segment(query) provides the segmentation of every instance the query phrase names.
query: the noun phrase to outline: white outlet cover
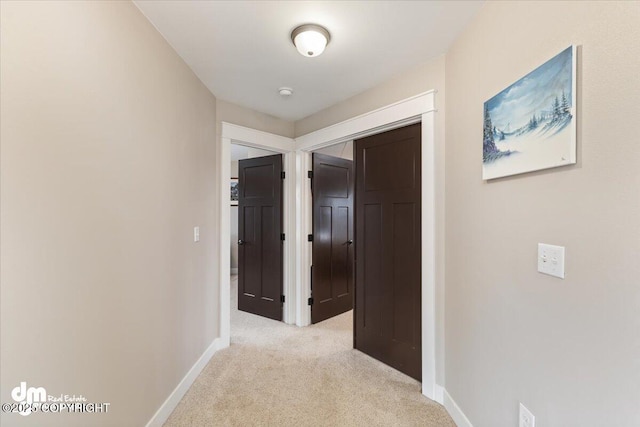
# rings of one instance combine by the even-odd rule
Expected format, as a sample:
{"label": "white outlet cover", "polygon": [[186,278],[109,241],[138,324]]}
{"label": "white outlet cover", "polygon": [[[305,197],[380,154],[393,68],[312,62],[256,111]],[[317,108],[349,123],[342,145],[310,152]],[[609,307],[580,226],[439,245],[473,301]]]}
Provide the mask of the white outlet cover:
{"label": "white outlet cover", "polygon": [[200,231],[198,226],[197,226],[195,227],[194,228],[194,242],[199,242],[200,238]]}
{"label": "white outlet cover", "polygon": [[520,402],[519,409],[519,427],[535,427],[535,418],[531,412]]}
{"label": "white outlet cover", "polygon": [[557,277],[563,279],[565,278],[565,247],[539,243],[538,246],[538,271],[542,273]]}

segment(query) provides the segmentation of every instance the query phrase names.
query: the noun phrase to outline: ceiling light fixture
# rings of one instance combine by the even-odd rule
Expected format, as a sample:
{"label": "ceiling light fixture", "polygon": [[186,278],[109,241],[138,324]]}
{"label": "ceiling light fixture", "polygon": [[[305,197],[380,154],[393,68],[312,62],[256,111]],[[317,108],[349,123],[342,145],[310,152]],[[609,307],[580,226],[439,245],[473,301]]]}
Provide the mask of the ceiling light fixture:
{"label": "ceiling light fixture", "polygon": [[292,31],[291,36],[292,41],[301,55],[308,57],[315,57],[321,54],[330,40],[330,35],[327,29],[321,26],[313,24],[306,24],[297,27]]}

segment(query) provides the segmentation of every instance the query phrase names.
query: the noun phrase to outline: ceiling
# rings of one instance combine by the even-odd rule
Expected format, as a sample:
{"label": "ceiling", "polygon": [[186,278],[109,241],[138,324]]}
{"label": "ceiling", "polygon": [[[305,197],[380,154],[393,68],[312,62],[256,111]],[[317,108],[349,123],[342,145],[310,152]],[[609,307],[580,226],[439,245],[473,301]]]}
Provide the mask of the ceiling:
{"label": "ceiling", "polygon": [[[443,54],[472,18],[482,5],[482,1],[197,1],[138,0],[134,2],[217,98],[291,121],[303,118],[370,88],[415,65]],[[303,23],[315,23],[325,26],[331,34],[331,40],[324,53],[317,58],[307,58],[300,55],[290,41],[290,32]],[[281,98],[277,89],[283,86],[293,87],[294,93],[290,98]]]}

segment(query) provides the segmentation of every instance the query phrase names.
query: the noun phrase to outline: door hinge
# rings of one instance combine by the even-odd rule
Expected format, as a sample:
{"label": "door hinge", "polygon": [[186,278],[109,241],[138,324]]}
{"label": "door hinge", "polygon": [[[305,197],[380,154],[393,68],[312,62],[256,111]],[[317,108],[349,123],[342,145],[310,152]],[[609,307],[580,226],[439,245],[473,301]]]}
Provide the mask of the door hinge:
{"label": "door hinge", "polygon": [[308,177],[309,179],[313,179],[313,171],[308,171]]}
{"label": "door hinge", "polygon": [[311,297],[309,298],[308,299],[308,304],[309,306],[313,305],[314,301],[315,300]]}
{"label": "door hinge", "polygon": [[280,238],[281,241],[285,241],[285,233],[281,233]]}
{"label": "door hinge", "polygon": [[308,234],[308,240],[309,242],[313,242],[313,234]]}
{"label": "door hinge", "polygon": [[281,179],[285,179],[285,171],[281,171]]}
{"label": "door hinge", "polygon": [[283,295],[281,295],[280,299],[281,303],[284,303],[285,301],[285,296]]}

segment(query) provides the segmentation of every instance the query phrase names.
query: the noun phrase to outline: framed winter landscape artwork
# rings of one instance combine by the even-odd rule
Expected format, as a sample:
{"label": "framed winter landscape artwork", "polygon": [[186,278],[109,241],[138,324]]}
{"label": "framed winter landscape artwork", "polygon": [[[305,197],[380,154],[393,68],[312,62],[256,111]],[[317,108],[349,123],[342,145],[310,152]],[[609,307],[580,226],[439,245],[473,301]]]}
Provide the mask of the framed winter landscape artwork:
{"label": "framed winter landscape artwork", "polygon": [[488,180],[496,178],[576,163],[576,46],[570,46],[484,103],[483,152],[483,179]]}

